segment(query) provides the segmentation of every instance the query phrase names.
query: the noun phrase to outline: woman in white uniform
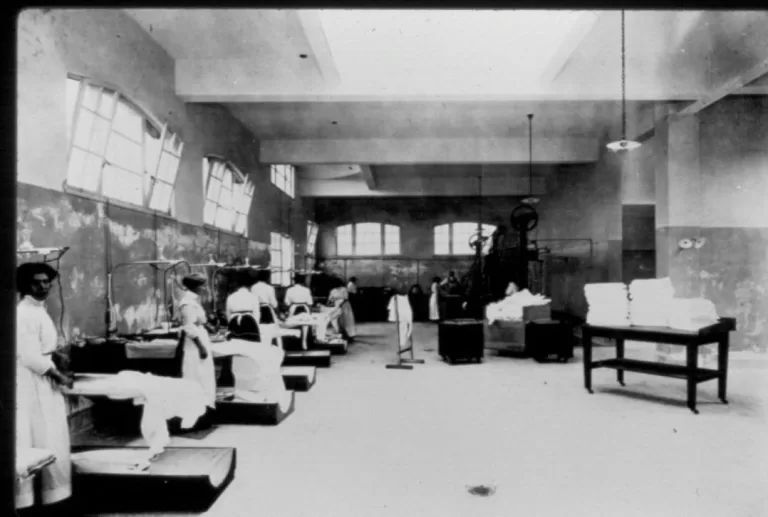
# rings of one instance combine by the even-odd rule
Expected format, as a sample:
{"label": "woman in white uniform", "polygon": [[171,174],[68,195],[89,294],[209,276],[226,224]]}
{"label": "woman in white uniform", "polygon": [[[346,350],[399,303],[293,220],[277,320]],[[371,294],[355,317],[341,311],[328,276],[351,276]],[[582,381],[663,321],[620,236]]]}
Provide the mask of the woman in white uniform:
{"label": "woman in white uniform", "polygon": [[336,284],[329,294],[328,303],[339,309],[341,313],[339,320],[341,324],[341,332],[344,338],[351,341],[356,337],[356,324],[353,312],[349,302],[349,294],[347,289],[341,279],[337,279]]}
{"label": "woman in white uniform", "polygon": [[[50,450],[56,457],[55,462],[41,471],[42,492],[37,503],[42,503],[43,512],[52,515],[66,515],[72,511],[64,508],[72,494],[71,474],[70,441],[66,404],[61,390],[62,386],[72,387],[72,379],[57,369],[51,356],[59,344],[55,325],[45,308],[45,302],[50,292],[52,282],[59,274],[46,263],[26,263],[17,268],[17,288],[22,298],[17,307],[16,439],[17,451],[28,447]],[[20,509],[36,505],[32,478],[16,483],[16,507]]]}
{"label": "woman in white uniform", "polygon": [[440,317],[439,313],[438,300],[438,296],[441,278],[436,276],[432,280],[431,289],[431,293],[429,301],[429,319],[432,321],[439,321]]}
{"label": "woman in white uniform", "polygon": [[208,411],[198,422],[198,429],[210,424],[210,418],[215,407],[216,391],[215,369],[210,349],[210,342],[208,332],[204,326],[207,321],[206,314],[200,302],[201,297],[206,291],[207,277],[199,273],[195,273],[184,277],[181,284],[188,290],[179,301],[179,307],[181,314],[181,326],[184,336],[182,347],[182,378],[191,380],[201,385],[205,394]]}

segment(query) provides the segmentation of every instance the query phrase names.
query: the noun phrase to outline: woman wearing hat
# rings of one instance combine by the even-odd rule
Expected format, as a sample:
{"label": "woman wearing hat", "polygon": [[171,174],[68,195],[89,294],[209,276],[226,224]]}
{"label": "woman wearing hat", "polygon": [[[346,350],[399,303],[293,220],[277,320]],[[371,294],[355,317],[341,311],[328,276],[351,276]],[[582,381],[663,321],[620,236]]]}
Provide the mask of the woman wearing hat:
{"label": "woman wearing hat", "polygon": [[208,332],[204,326],[207,321],[206,314],[200,302],[201,297],[206,291],[207,277],[199,272],[183,277],[182,284],[187,291],[182,297],[179,303],[179,307],[181,314],[181,327],[183,332],[182,353],[182,378],[199,383],[203,389],[209,410],[204,420],[208,420],[207,418],[215,407],[216,391],[215,369],[210,349],[210,344]]}
{"label": "woman wearing hat", "polygon": [[[55,462],[41,471],[42,489],[41,502],[52,515],[69,513],[60,507],[72,495],[70,448],[70,439],[65,400],[61,390],[62,386],[72,387],[72,380],[56,367],[52,356],[58,344],[58,337],[55,325],[45,308],[45,302],[50,292],[52,282],[58,275],[57,271],[45,263],[25,263],[17,269],[17,289],[22,298],[17,307],[16,441],[17,450],[28,448],[37,448],[49,450],[55,455]],[[16,489],[16,508],[26,508],[36,504],[32,479],[17,482]]]}

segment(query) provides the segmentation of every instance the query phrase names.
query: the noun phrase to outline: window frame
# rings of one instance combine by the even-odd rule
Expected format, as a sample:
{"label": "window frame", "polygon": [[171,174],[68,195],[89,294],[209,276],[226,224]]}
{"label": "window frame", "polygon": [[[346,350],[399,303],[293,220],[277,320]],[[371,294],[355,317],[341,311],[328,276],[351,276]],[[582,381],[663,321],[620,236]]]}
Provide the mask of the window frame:
{"label": "window frame", "polygon": [[[270,232],[270,248],[269,246],[270,255],[271,283],[285,287],[290,285],[295,267],[295,260],[294,253],[295,243],[293,239],[290,235],[280,232]],[[277,248],[274,247],[276,241],[279,243]],[[279,254],[279,260],[275,260]]]}
{"label": "window frame", "polygon": [[[248,237],[248,221],[253,202],[255,191],[255,185],[250,179],[248,175],[244,173],[232,162],[221,156],[213,154],[208,154],[203,157],[202,165],[203,179],[203,218],[204,226],[223,231],[242,237]],[[222,188],[226,173],[232,174],[230,198],[231,226],[224,227],[217,224],[219,208],[223,206],[220,201]],[[215,203],[216,207],[212,223],[205,218],[209,202],[215,202],[208,197],[213,168],[216,164],[223,166],[223,173],[222,178],[215,178],[222,183],[219,188],[218,197]],[[241,212],[239,208],[240,196],[245,196],[249,198],[247,212]],[[238,230],[238,223],[240,216],[244,216],[245,224],[242,230]],[[235,185],[241,185],[237,193]]]}
{"label": "window frame", "polygon": [[308,220],[307,225],[306,255],[310,258],[315,258],[316,252],[317,241],[319,233],[319,226],[316,222]]}
{"label": "window frame", "polygon": [[[120,88],[108,82],[95,80],[81,74],[67,73],[66,81],[74,81],[78,83],[77,95],[72,106],[71,121],[69,99],[66,100],[67,113],[65,117],[67,132],[66,177],[62,185],[64,191],[83,197],[124,207],[173,217],[175,213],[175,189],[184,148],[184,143],[177,133],[172,132],[167,123],[163,123],[141,104],[130,97]],[[116,114],[121,102],[142,120],[141,152],[142,181],[141,204],[125,199],[104,194],[104,178],[106,166],[110,165],[130,174],[139,175],[121,165],[110,162],[107,157],[111,136],[115,133],[136,143],[133,139],[116,130],[114,126]],[[99,110],[99,105],[93,110],[82,103],[88,86],[99,88],[99,95],[105,90],[113,94],[111,113],[108,121],[109,127],[103,149],[98,153],[74,143],[84,110],[93,113],[95,117],[106,118]],[[72,184],[69,177],[70,163],[74,149],[99,158],[98,188],[94,190]],[[146,125],[150,125],[159,135],[159,145],[156,156],[152,158],[151,166],[154,170],[147,170]],[[172,183],[159,177],[160,166],[166,153],[176,160]],[[152,202],[157,192],[156,187],[158,183],[169,186],[168,209],[154,208]],[[167,147],[167,142],[171,142],[171,148]]]}
{"label": "window frame", "polygon": [[270,164],[270,177],[271,183],[290,198],[295,199],[296,169],[294,165],[288,164]]}
{"label": "window frame", "polygon": [[[477,230],[477,222],[467,221],[456,221],[447,223],[440,224],[433,227],[433,256],[444,257],[467,257],[475,255],[473,251],[461,252],[456,251],[455,225],[459,225],[470,224],[475,226],[474,234]],[[439,228],[448,227],[448,253],[437,253],[437,233]],[[497,228],[495,225],[482,223],[483,234],[489,238],[485,243],[483,249],[483,253],[487,254],[491,245],[491,241],[490,237]],[[486,235],[486,230],[490,231]],[[465,244],[461,244],[462,248]]]}
{"label": "window frame", "polygon": [[[402,249],[401,226],[393,224],[367,221],[368,222],[350,223],[337,226],[334,231],[334,235],[336,244],[336,255],[342,257],[357,257],[364,258],[387,257],[395,257],[402,256]],[[375,254],[367,253],[361,254],[358,250],[358,225],[379,225],[379,237],[380,243],[379,252]],[[351,237],[350,242],[351,253],[339,253],[339,231],[343,228],[351,227]],[[397,249],[394,251],[389,251],[387,244],[387,228],[392,228],[396,229],[397,235]]]}

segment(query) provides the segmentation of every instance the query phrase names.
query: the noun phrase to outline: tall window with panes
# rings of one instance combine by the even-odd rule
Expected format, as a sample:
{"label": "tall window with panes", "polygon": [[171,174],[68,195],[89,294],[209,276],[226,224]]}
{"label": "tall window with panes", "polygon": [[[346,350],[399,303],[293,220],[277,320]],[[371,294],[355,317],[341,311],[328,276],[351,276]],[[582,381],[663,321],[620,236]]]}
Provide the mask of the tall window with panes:
{"label": "tall window with panes", "polygon": [[270,257],[271,279],[272,283],[277,285],[286,286],[290,285],[292,280],[294,265],[294,245],[293,241],[289,236],[279,233],[272,232],[270,235]]}
{"label": "tall window with panes", "polygon": [[[434,228],[434,255],[472,255],[476,252],[469,244],[470,240],[478,231],[478,227],[477,223],[469,222],[459,222],[440,225]],[[494,225],[482,224],[482,230],[483,236],[489,239],[485,241],[482,252],[487,253],[490,249],[492,243],[490,238],[496,228]]]}
{"label": "tall window with panes", "polygon": [[271,182],[290,197],[295,198],[295,169],[293,165],[277,164],[270,165]]}
{"label": "tall window with panes", "polygon": [[209,156],[203,159],[203,180],[205,188],[204,223],[242,235],[247,236],[247,223],[254,191],[254,186],[246,176],[231,163],[221,158],[213,156]]}
{"label": "tall window with panes", "polygon": [[140,108],[121,92],[80,77],[68,77],[67,82],[67,122],[69,146],[66,187],[71,189],[164,213],[173,213],[174,186],[184,145],[166,124],[162,124]]}
{"label": "tall window with panes", "polygon": [[305,263],[304,265],[305,269],[309,270],[313,268],[315,264],[317,241],[319,227],[314,221],[307,221],[307,235],[306,246]]}
{"label": "tall window with panes", "polygon": [[338,256],[383,256],[400,254],[400,227],[393,225],[367,222],[339,226],[336,230],[336,240],[337,248],[336,252]]}

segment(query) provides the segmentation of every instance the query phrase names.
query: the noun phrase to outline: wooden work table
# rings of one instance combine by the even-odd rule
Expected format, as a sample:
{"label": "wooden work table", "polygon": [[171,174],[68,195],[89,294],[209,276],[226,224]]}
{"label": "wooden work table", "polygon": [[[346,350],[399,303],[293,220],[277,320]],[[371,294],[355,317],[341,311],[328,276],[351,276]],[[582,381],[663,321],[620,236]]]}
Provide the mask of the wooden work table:
{"label": "wooden work table", "polygon": [[[687,380],[687,405],[694,413],[699,414],[696,407],[697,387],[698,383],[714,379],[718,379],[718,396],[722,402],[727,404],[726,393],[729,345],[729,332],[736,330],[735,318],[721,318],[718,323],[695,331],[678,330],[664,327],[619,327],[586,325],[582,326],[584,376],[585,388],[592,394],[592,370],[600,367],[617,369],[617,381],[624,387],[624,372],[628,371],[683,379]],[[624,340],[639,341],[677,345],[686,347],[686,365],[675,365],[624,358]],[[592,361],[592,340],[595,336],[613,339],[616,345],[616,357],[611,359]],[[699,346],[718,343],[718,366],[716,370],[697,367]]]}

